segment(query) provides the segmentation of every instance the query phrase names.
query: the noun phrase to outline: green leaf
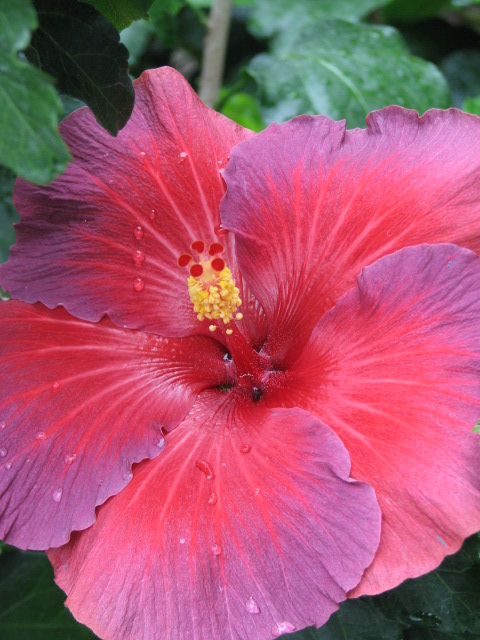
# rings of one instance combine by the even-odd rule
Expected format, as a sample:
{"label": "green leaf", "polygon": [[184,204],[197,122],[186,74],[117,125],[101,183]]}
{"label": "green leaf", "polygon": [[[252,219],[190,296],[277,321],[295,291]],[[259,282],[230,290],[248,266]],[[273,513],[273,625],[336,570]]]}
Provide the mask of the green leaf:
{"label": "green leaf", "polygon": [[326,19],[339,18],[349,21],[356,21],[364,17],[373,10],[386,4],[391,0],[321,0],[295,0],[254,0],[249,26],[250,31],[257,37],[264,38],[270,37],[281,32],[286,32],[295,35],[308,26]]}
{"label": "green leaf", "polygon": [[140,20],[133,23],[121,32],[120,37],[121,43],[125,45],[129,52],[129,56],[128,63],[130,67],[135,66],[140,60],[145,53],[151,40],[154,31],[153,26],[150,22]]}
{"label": "green leaf", "polygon": [[423,20],[429,17],[435,16],[444,11],[452,7],[449,0],[424,0],[420,2],[417,0],[395,0],[388,5],[382,13],[385,21],[397,21],[410,22]]}
{"label": "green leaf", "polygon": [[18,550],[10,550],[6,554],[3,548],[0,557],[0,601],[2,605],[0,609],[0,637],[18,640],[51,640],[55,639],[68,640],[93,640],[97,637],[84,626],[77,623],[63,604],[66,595],[53,583],[53,570],[45,554],[34,552],[22,552]]}
{"label": "green leaf", "polygon": [[27,52],[28,58],[56,78],[59,90],[83,101],[90,107],[99,123],[114,136],[126,124],[133,108],[134,100],[134,91],[128,72],[128,51],[119,41],[119,34],[111,24],[92,7],[72,0],[35,0],[39,23],[39,28],[32,37],[31,47]]}
{"label": "green leaf", "polygon": [[120,31],[128,26],[135,20],[144,19],[149,19],[148,11],[154,0],[80,0],[83,2],[92,6],[105,17]]}
{"label": "green leaf", "polygon": [[14,3],[7,0],[0,0],[0,48],[7,53],[15,53],[25,48],[29,44],[31,33],[37,26],[37,21],[36,14],[31,4],[30,0],[16,0]]}
{"label": "green leaf", "polygon": [[373,598],[363,598],[356,600],[350,600],[343,603],[337,613],[333,615],[325,625],[318,630],[314,630],[311,640],[344,640],[348,638],[359,640],[401,640],[403,631],[408,625],[388,618],[382,611]]}
{"label": "green leaf", "polygon": [[460,553],[446,558],[438,569],[415,580],[407,580],[395,590],[382,596],[383,606],[391,611],[402,612],[408,617],[415,628],[435,630],[450,634],[472,634],[476,638],[480,637],[480,539],[477,534],[466,541]]}
{"label": "green leaf", "polygon": [[1,0],[0,5],[0,163],[9,168],[22,177],[33,182],[44,184],[49,182],[63,171],[71,157],[67,148],[57,131],[58,117],[62,110],[62,105],[49,77],[18,58],[18,51],[26,46],[30,38],[30,30],[36,27],[36,16],[30,2],[23,0],[16,2]]}
{"label": "green leaf", "polygon": [[452,97],[454,106],[461,107],[463,102],[467,97],[472,96],[480,95],[480,51],[468,49],[460,49],[445,57],[440,64],[440,67],[450,85],[452,93]]}
{"label": "green leaf", "polygon": [[[238,92],[226,98],[221,109],[221,113],[242,126],[257,132],[262,130],[266,126],[261,117],[257,102],[254,97],[247,93],[243,92]],[[220,99],[222,100],[223,97],[221,92]]]}
{"label": "green leaf", "polygon": [[13,205],[12,198],[12,193],[15,181],[15,175],[5,167],[0,166],[0,262],[6,261],[8,257],[10,245],[15,242],[15,232],[13,227],[13,223],[18,221],[19,217]]}
{"label": "green leaf", "polygon": [[[473,431],[476,433],[480,433],[480,419],[479,422],[473,427]],[[480,98],[476,98],[476,105],[480,112]]]}
{"label": "green leaf", "polygon": [[291,43],[279,43],[271,54],[261,54],[253,59],[247,70],[258,86],[262,115],[266,122],[276,121],[280,122],[302,113],[324,114],[334,119],[346,118],[348,127],[364,126],[364,120],[368,112],[392,104],[396,104],[423,112],[432,107],[446,108],[450,105],[449,90],[445,80],[435,65],[410,55],[399,33],[394,28],[350,23],[338,20],[329,20],[305,30]]}

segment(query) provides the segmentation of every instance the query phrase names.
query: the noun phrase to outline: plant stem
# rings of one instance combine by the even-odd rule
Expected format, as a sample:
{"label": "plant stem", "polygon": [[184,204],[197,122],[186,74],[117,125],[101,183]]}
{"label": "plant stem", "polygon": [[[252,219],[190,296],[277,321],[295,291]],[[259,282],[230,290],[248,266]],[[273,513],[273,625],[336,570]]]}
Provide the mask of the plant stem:
{"label": "plant stem", "polygon": [[219,90],[222,82],[225,60],[232,7],[232,0],[214,0],[210,13],[205,40],[199,95],[203,102],[210,106],[214,106],[218,99]]}

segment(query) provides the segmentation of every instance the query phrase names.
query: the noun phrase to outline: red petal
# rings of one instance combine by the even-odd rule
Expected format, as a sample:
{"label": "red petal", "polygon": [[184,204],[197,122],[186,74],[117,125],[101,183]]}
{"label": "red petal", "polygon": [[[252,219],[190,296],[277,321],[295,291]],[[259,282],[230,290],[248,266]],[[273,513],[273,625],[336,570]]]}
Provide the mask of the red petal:
{"label": "red petal", "polygon": [[95,521],[94,508],[123,488],[130,480],[132,463],[158,455],[163,445],[162,428],[172,429],[188,412],[198,392],[207,387],[229,381],[219,344],[202,337],[175,340],[119,329],[106,320],[93,324],[75,320],[61,309],[55,311],[11,301],[0,303],[0,367],[2,374],[0,394],[0,538],[23,548],[44,548],[66,543],[71,531],[86,528]]}
{"label": "red petal", "polygon": [[450,245],[422,246],[406,249],[384,258],[364,270],[358,279],[358,286],[345,295],[319,323],[300,358],[291,369],[288,394],[283,388],[282,398],[295,398],[295,403],[310,410],[339,434],[352,456],[352,476],[371,484],[375,489],[383,514],[381,546],[355,595],[377,593],[393,587],[405,579],[431,571],[448,554],[457,550],[465,537],[480,529],[480,489],[478,436],[471,432],[480,415],[480,260],[473,252]]}
{"label": "red petal", "polygon": [[453,242],[480,252],[480,119],[456,110],[443,111],[431,110],[421,118],[414,112],[396,106],[369,114],[366,130],[345,131],[344,122],[337,123],[323,117],[301,117],[279,126],[275,125],[233,149],[230,161],[223,175],[229,187],[220,213],[224,226],[236,233],[239,265],[252,291],[264,306],[273,330],[265,347],[281,364],[293,361],[323,313],[354,284],[360,270],[380,257],[406,246],[422,243]]}
{"label": "red petal", "polygon": [[75,159],[65,174],[44,188],[18,181],[15,191],[15,203],[22,216],[17,229],[17,245],[12,249],[10,261],[0,269],[2,287],[16,298],[29,302],[41,301],[51,309],[61,303],[74,315],[94,322],[107,313],[117,325],[143,329],[171,336],[180,336],[209,329],[198,322],[188,296],[186,273],[177,268],[178,256],[189,251],[190,243],[199,238],[209,241],[215,240],[214,228],[219,225],[219,202],[226,188],[218,170],[226,163],[231,147],[252,134],[202,104],[184,79],[173,69],[148,70],[135,82],[136,102],[132,117],[115,139],[105,132],[87,109],[78,110],[62,123],[61,131]]}
{"label": "red petal", "polygon": [[[379,536],[380,516],[373,492],[367,485],[348,481],[349,467],[348,454],[334,434],[319,421],[299,410],[266,410],[259,405],[246,405],[240,396],[208,392],[201,395],[188,419],[168,436],[164,455],[139,466],[127,488],[99,510],[97,523],[62,548],[49,551],[59,585],[68,593],[67,604],[77,618],[106,640],[144,640],[158,637],[159,628],[163,640],[190,638],[198,640],[272,639],[274,627],[289,629],[324,623],[351,585],[355,585],[374,554]],[[242,453],[246,443],[252,448]]]}

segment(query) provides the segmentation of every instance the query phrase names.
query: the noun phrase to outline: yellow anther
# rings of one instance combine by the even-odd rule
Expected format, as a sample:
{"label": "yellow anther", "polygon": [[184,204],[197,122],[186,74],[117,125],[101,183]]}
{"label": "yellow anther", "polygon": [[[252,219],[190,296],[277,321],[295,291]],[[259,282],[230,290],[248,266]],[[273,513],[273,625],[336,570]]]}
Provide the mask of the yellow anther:
{"label": "yellow anther", "polygon": [[213,325],[209,325],[209,331],[214,332],[217,328],[216,326],[212,324]]}
{"label": "yellow anther", "polygon": [[198,277],[190,275],[188,279],[188,288],[191,301],[198,319],[222,320],[225,325],[232,320],[237,309],[243,303],[239,297],[239,290],[235,285],[230,269],[226,266],[220,271],[216,271],[212,266],[212,260],[202,261],[203,272]]}
{"label": "yellow anther", "polygon": [[243,318],[243,314],[239,312],[240,313],[237,313],[235,317],[237,321],[238,320],[242,320]]}
{"label": "yellow anther", "polygon": [[232,329],[226,329],[226,334],[230,335],[234,332],[233,331]]}

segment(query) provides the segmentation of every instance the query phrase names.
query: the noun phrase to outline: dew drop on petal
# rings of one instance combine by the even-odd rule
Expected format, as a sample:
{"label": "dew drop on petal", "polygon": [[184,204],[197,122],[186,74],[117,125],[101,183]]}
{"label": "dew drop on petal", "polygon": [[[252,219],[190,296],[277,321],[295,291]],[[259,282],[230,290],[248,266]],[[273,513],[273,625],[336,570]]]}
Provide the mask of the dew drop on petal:
{"label": "dew drop on petal", "polygon": [[243,444],[241,448],[241,453],[246,454],[250,452],[251,450],[251,445],[249,444]]}
{"label": "dew drop on petal", "polygon": [[141,226],[137,226],[134,230],[134,235],[136,239],[141,240],[144,236],[144,231],[142,227]]}
{"label": "dew drop on petal", "polygon": [[55,390],[55,391],[59,389],[60,385],[58,382],[54,382],[52,386],[53,390]]}
{"label": "dew drop on petal", "polygon": [[53,492],[52,496],[54,501],[58,503],[61,499],[62,498],[63,490],[62,488],[58,488]]}
{"label": "dew drop on petal", "polygon": [[215,234],[219,237],[226,235],[229,232],[223,228],[222,224],[218,224],[214,229]]}
{"label": "dew drop on petal", "polygon": [[5,468],[6,470],[10,470],[12,467],[12,462],[9,462],[5,464]]}
{"label": "dew drop on petal", "polygon": [[140,277],[138,277],[134,279],[133,284],[133,288],[137,291],[139,292],[143,290],[145,285],[144,280]]}
{"label": "dew drop on petal", "polygon": [[149,215],[150,220],[154,220],[156,217],[156,213],[155,209],[152,209]]}
{"label": "dew drop on petal", "polygon": [[201,459],[196,461],[196,466],[199,470],[203,472],[208,480],[216,478],[213,470],[210,464],[204,460],[201,460]]}
{"label": "dew drop on petal", "polygon": [[75,453],[68,453],[70,454],[66,454],[64,459],[65,463],[69,465],[73,463],[76,458],[77,457]]}
{"label": "dew drop on petal", "polygon": [[253,597],[250,596],[247,601],[245,605],[248,612],[252,614],[258,614],[260,613],[260,609],[258,605],[253,598]]}
{"label": "dew drop on petal", "polygon": [[260,492],[260,488],[258,487],[256,487],[254,492],[257,496]]}
{"label": "dew drop on petal", "polygon": [[38,440],[44,440],[47,438],[47,434],[43,431],[40,431],[36,433],[35,438]]}
{"label": "dew drop on petal", "polygon": [[130,470],[130,472],[126,472],[124,475],[124,479],[128,481],[129,481],[133,478],[133,474]]}
{"label": "dew drop on petal", "polygon": [[1,449],[0,447],[0,457],[4,457],[6,456],[8,452],[6,448],[2,447]]}
{"label": "dew drop on petal", "polygon": [[158,441],[157,445],[156,445],[158,449],[162,450],[164,449],[166,445],[166,441],[165,437],[162,436],[160,440]]}
{"label": "dew drop on petal", "polygon": [[226,462],[222,462],[221,465],[224,469],[225,468],[227,467],[227,463]]}
{"label": "dew drop on petal", "polygon": [[179,157],[183,159],[188,156],[187,152],[183,151],[179,153]]}
{"label": "dew drop on petal", "polygon": [[215,505],[217,502],[217,495],[213,492],[212,492],[209,497],[207,501],[207,504],[211,505]]}
{"label": "dew drop on petal", "polygon": [[0,423],[0,430],[2,430],[6,428],[6,423],[7,422],[3,421],[1,422]]}
{"label": "dew drop on petal", "polygon": [[145,151],[141,151],[140,154],[141,156],[145,156],[146,154],[146,152]]}
{"label": "dew drop on petal", "polygon": [[214,544],[211,549],[213,554],[216,556],[220,555],[222,553],[222,549],[221,548],[218,544]]}
{"label": "dew drop on petal", "polygon": [[185,544],[185,538],[181,537],[183,538],[180,538],[179,542],[181,543],[179,544],[183,544],[181,545]]}
{"label": "dew drop on petal", "polygon": [[277,622],[272,628],[272,634],[276,637],[280,636],[286,633],[289,633],[295,631],[296,627],[291,623],[287,621],[283,621],[281,622]]}
{"label": "dew drop on petal", "polygon": [[138,264],[143,262],[145,259],[145,254],[144,252],[140,250],[136,250],[132,255],[134,262]]}
{"label": "dew drop on petal", "polygon": [[220,175],[224,175],[223,174],[225,170],[225,168],[220,168],[218,171]]}

